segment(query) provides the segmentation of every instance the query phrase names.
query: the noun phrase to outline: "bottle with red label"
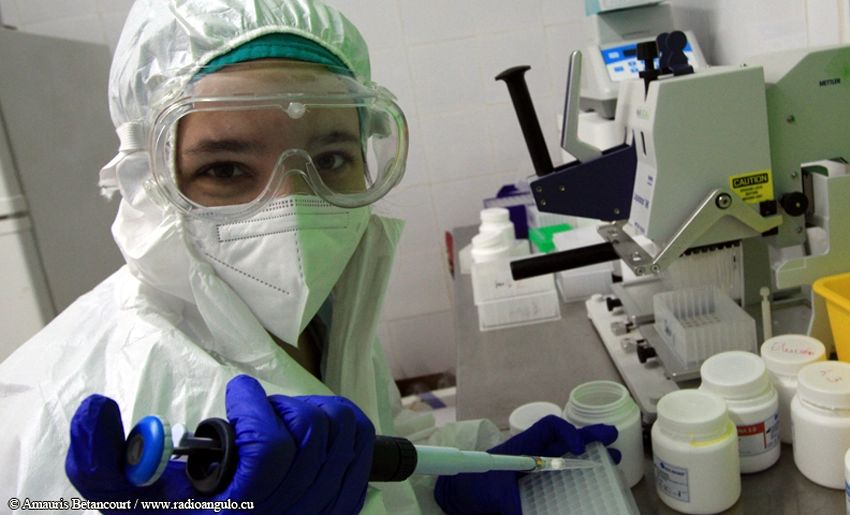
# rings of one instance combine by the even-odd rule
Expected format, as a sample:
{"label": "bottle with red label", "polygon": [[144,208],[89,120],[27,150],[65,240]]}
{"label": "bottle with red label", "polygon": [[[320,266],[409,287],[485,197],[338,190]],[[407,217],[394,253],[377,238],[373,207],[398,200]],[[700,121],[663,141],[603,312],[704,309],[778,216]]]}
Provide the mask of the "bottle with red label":
{"label": "bottle with red label", "polygon": [[702,381],[699,389],[713,392],[723,397],[727,404],[730,418],[737,428],[741,473],[753,473],[767,469],[777,462],[781,453],[778,395],[769,377],[765,363],[758,355],[743,351],[731,351],[714,355],[705,361],[700,369]]}
{"label": "bottle with red label", "polygon": [[761,345],[761,356],[767,367],[769,376],[779,396],[780,438],[783,443],[792,444],[790,405],[793,398],[797,391],[797,374],[804,366],[814,362],[826,360],[825,346],[818,340],[809,336],[793,334],[786,334],[770,338]]}

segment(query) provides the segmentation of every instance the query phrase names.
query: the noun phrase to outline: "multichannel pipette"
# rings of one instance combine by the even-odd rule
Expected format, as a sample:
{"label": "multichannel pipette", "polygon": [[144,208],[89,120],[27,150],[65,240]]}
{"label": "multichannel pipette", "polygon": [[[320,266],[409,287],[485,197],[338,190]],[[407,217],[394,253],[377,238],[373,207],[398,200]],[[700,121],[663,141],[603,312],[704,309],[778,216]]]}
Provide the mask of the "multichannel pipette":
{"label": "multichannel pipette", "polygon": [[[132,483],[141,486],[153,483],[162,473],[171,456],[187,456],[186,470],[192,484],[199,493],[208,495],[222,490],[230,481],[238,460],[233,429],[228,422],[221,419],[208,419],[200,423],[194,434],[181,424],[170,427],[167,421],[155,416],[149,416],[142,419],[129,434],[125,450],[125,474]],[[403,481],[413,474],[438,475],[485,472],[495,470],[536,472],[595,467],[601,465],[595,461],[569,458],[501,455],[477,451],[464,451],[449,447],[415,445],[403,437],[377,436],[374,444],[372,466],[369,480],[378,482]]]}

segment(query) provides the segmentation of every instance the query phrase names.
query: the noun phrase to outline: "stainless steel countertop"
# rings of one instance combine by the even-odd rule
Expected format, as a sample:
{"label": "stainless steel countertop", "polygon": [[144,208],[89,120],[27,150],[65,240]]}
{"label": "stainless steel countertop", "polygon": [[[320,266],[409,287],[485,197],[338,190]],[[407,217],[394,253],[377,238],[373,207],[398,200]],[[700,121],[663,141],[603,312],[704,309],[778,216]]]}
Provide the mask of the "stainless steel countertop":
{"label": "stainless steel countertop", "polygon": [[[512,410],[525,403],[536,401],[548,401],[564,407],[573,387],[588,381],[605,379],[623,383],[586,313],[583,302],[561,304],[562,320],[483,332],[479,331],[477,309],[474,305],[470,275],[461,275],[458,259],[455,255],[454,303],[457,346],[457,420],[488,418],[503,430],[509,429],[508,418]],[[845,492],[820,487],[801,475],[794,464],[792,446],[783,444],[780,461],[765,472],[742,475],[742,495],[738,502],[723,514],[781,514],[785,515],[832,514],[845,513]],[[645,441],[645,477],[631,490],[642,514],[678,514],[659,500],[654,483],[654,469],[649,441]],[[477,232],[477,227],[464,227],[453,230],[454,247],[457,251],[464,247]]]}

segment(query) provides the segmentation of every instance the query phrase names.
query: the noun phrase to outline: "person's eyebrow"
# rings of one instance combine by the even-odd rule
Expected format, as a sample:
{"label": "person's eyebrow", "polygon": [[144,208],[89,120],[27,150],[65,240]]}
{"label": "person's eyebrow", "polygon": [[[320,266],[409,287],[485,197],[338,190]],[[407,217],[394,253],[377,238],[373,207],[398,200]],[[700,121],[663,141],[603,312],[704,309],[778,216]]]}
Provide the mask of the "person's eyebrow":
{"label": "person's eyebrow", "polygon": [[229,139],[203,139],[182,150],[183,154],[194,154],[237,153],[255,152],[258,148],[258,143],[253,141],[233,138]]}
{"label": "person's eyebrow", "polygon": [[360,143],[360,135],[350,131],[336,130],[316,136],[311,139],[313,144],[326,145],[341,143]]}

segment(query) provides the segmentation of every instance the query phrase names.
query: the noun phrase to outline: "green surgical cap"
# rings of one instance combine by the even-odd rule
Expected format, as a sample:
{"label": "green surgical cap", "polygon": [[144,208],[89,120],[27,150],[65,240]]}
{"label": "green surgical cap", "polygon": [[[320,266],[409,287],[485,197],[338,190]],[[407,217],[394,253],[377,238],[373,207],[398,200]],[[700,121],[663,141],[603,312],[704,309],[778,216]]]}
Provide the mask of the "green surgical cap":
{"label": "green surgical cap", "polygon": [[321,64],[338,68],[347,69],[346,65],[340,59],[325,48],[317,43],[295,34],[274,33],[266,35],[250,41],[225,54],[213,59],[204,69],[203,74],[215,72],[228,65],[254,60],[270,58],[279,58]]}
{"label": "green surgical cap", "polygon": [[115,127],[149,118],[151,105],[175,96],[198,75],[201,67],[208,64],[221,65],[266,57],[286,58],[337,65],[343,63],[357,81],[365,85],[371,82],[368,49],[358,29],[336,9],[319,0],[135,0],[128,15],[114,54],[109,86],[110,109]]}

